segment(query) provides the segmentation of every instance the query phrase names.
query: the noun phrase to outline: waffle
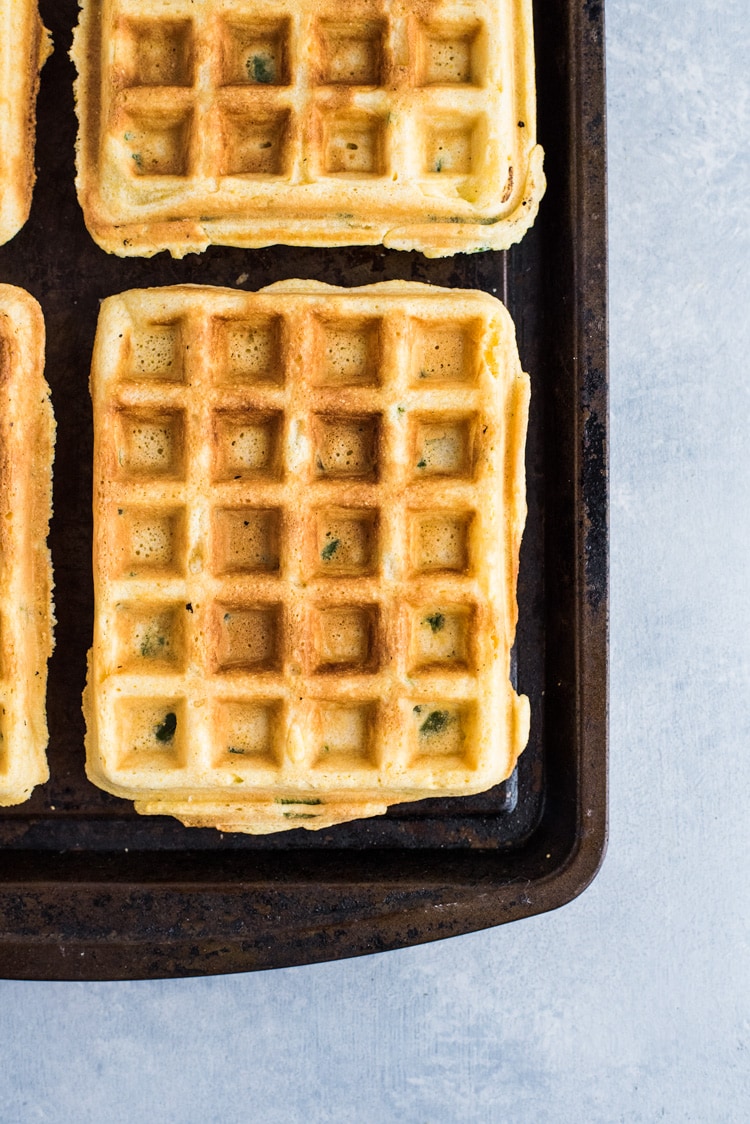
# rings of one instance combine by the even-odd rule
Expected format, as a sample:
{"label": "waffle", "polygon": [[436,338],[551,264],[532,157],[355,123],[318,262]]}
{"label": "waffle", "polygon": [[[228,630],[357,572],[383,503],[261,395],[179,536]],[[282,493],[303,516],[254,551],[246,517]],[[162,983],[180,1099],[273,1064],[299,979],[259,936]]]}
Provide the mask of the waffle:
{"label": "waffle", "polygon": [[0,154],[0,244],[7,242],[25,223],[29,213],[35,174],[34,164],[35,106],[40,70],[51,51],[51,42],[39,19],[36,0],[0,0]]}
{"label": "waffle", "polygon": [[529,382],[520,369],[511,319],[499,301],[482,293],[394,281],[348,290],[308,281],[280,282],[256,294],[194,286],[130,291],[102,303],[92,368],[95,438],[95,628],[85,700],[88,777],[107,791],[135,800],[139,813],[170,813],[185,823],[253,833],[324,826],[381,813],[397,802],[482,791],[508,777],[528,736],[528,700],[515,694],[507,678],[516,620],[515,584],[525,507],[523,459]]}
{"label": "waffle", "polygon": [[47,662],[52,650],[51,564],[46,539],[51,510],[51,468],[55,429],[48,387],[43,376],[44,352],[44,321],[38,304],[23,290],[0,284],[0,564],[0,805],[18,804],[28,798],[33,786],[48,779],[45,753],[47,734],[45,705]]}
{"label": "waffle", "polygon": [[78,70],[78,193],[88,228],[99,245],[115,254],[148,256],[167,248],[176,258],[214,244],[254,248],[279,243],[310,246],[375,244],[437,256],[486,249],[504,249],[519,240],[533,221],[544,189],[541,149],[536,145],[534,59],[530,0],[350,0],[344,11],[332,0],[108,0],[84,0],[72,54]]}

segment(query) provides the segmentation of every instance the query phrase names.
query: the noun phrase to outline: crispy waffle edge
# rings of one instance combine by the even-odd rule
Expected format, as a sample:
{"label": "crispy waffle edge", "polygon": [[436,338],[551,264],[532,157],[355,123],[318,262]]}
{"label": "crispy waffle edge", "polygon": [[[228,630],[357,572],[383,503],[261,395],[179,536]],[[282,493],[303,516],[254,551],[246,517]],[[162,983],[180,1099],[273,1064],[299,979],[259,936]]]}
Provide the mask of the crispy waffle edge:
{"label": "crispy waffle edge", "polygon": [[3,181],[0,187],[0,245],[4,245],[24,226],[29,214],[35,180],[34,154],[36,131],[36,100],[39,88],[41,70],[53,50],[50,34],[44,27],[39,16],[36,0],[4,0],[3,6],[13,5],[12,17],[17,25],[14,40],[18,50],[11,49],[14,65],[22,67],[22,74],[12,76],[21,80],[17,98],[12,98],[6,108],[8,139],[3,156]]}
{"label": "crispy waffle edge", "polygon": [[[33,787],[49,779],[45,752],[48,739],[46,716],[47,663],[54,646],[53,572],[47,538],[52,509],[52,468],[56,428],[48,386],[43,375],[45,327],[41,308],[27,292],[11,285],[0,285],[0,393],[3,399],[3,415],[0,422],[2,444],[0,498],[10,506],[3,531],[6,545],[12,535],[10,557],[3,561],[5,578],[17,595],[25,593],[32,607],[27,614],[19,603],[14,627],[11,610],[3,607],[3,662],[8,661],[2,679],[10,673],[13,678],[2,683],[6,698],[4,718],[8,725],[3,766],[0,776],[0,805],[18,804],[29,798]],[[26,703],[19,712],[17,702],[19,693]]]}

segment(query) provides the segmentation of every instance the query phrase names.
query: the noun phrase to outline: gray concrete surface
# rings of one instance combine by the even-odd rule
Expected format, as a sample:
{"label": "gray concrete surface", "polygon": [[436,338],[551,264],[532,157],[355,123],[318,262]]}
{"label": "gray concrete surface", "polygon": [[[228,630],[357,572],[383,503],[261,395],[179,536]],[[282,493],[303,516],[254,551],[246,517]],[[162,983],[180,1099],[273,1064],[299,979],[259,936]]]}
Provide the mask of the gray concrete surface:
{"label": "gray concrete surface", "polygon": [[129,984],[0,984],[0,1122],[86,1124],[142,1122],[308,1124],[641,1124],[733,1124],[750,1120],[749,798],[750,556],[749,390],[748,41],[748,0],[607,0],[611,230],[612,612],[611,843],[600,877],[580,899],[554,914],[439,944],[348,962],[241,977]]}

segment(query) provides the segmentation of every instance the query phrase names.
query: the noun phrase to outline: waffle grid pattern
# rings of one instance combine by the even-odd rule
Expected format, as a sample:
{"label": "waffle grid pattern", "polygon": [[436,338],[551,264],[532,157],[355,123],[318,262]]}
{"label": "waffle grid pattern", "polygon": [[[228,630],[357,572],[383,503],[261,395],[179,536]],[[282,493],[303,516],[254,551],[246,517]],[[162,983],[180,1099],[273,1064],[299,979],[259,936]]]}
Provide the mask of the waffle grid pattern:
{"label": "waffle grid pattern", "polygon": [[452,315],[449,295],[434,296],[413,285],[408,311],[401,293],[337,297],[323,286],[313,292],[244,294],[192,289],[161,290],[157,316],[148,293],[112,298],[99,320],[98,354],[117,340],[113,361],[93,369],[99,481],[96,652],[101,646],[99,756],[109,783],[161,792],[216,791],[236,800],[241,786],[258,796],[342,792],[417,799],[433,790],[476,791],[491,770],[509,772],[508,761],[494,761],[479,730],[507,710],[507,665],[497,665],[497,638],[514,630],[514,609],[488,587],[476,553],[482,537],[499,535],[497,488],[502,488],[503,398],[511,383],[493,387],[482,358],[497,322],[478,295],[463,294],[463,311]]}
{"label": "waffle grid pattern", "polygon": [[[417,50],[404,66],[396,62],[399,38],[404,35],[394,14],[356,24],[315,17],[321,4],[299,2],[295,5],[265,4],[263,19],[230,12],[217,22],[215,14],[196,12],[194,4],[171,5],[169,22],[125,18],[121,50],[126,60],[113,106],[113,119],[125,114],[131,121],[125,159],[138,177],[173,175],[199,179],[219,175],[301,176],[303,167],[314,177],[343,174],[415,177],[471,173],[475,132],[488,133],[487,117],[499,111],[499,92],[489,105],[474,63],[477,39],[487,33],[476,17],[432,26],[415,19]],[[389,120],[392,90],[419,90],[400,125]],[[410,133],[418,114],[424,144],[415,151],[398,141]],[[362,88],[355,106],[338,94],[346,87]],[[143,5],[119,0],[118,12],[143,11]],[[315,62],[305,67],[302,60],[312,43]],[[363,9],[374,16],[383,6],[372,3]]]}
{"label": "waffle grid pattern", "polygon": [[[520,209],[532,210],[532,200],[524,196],[534,131],[534,107],[524,74],[516,74],[523,54],[516,45],[530,26],[526,0],[468,6],[458,0],[421,4],[389,0],[353,0],[343,15],[338,5],[317,0],[194,4],[189,0],[104,0],[101,6],[102,41],[99,84],[83,97],[101,101],[101,136],[91,161],[103,158],[101,173],[114,225],[192,221],[223,242],[229,237],[249,246],[286,223],[290,241],[304,241],[296,226],[302,206],[310,244],[378,241],[372,230],[409,224],[486,223],[483,238],[492,238],[491,225]],[[118,252],[137,252],[145,237],[139,229],[121,234]],[[228,228],[243,210],[256,229]],[[476,241],[476,229],[462,233]]]}

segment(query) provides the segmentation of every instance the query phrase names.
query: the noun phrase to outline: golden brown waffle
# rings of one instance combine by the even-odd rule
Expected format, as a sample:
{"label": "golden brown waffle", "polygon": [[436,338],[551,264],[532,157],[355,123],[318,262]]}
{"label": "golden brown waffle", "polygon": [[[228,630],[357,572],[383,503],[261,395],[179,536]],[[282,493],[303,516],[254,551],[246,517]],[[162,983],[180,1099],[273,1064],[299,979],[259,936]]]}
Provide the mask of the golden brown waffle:
{"label": "golden brown waffle", "polygon": [[512,322],[500,302],[482,293],[394,281],[351,290],[293,280],[254,293],[190,286],[132,291],[102,302],[92,370],[95,440],[95,628],[85,700],[89,777],[98,785],[135,801],[138,812],[174,814],[186,824],[260,833],[295,827],[315,828],[378,813],[401,801],[482,791],[508,777],[528,736],[528,700],[515,694],[507,677],[517,615],[515,585],[525,506],[523,461],[529,387],[519,364]]}
{"label": "golden brown waffle", "polygon": [[89,232],[104,249],[122,255],[150,255],[167,248],[177,258],[212,244],[255,247],[279,243],[313,246],[376,244],[438,256],[485,249],[504,249],[521,238],[534,219],[544,187],[541,150],[537,145],[531,0],[352,0],[344,6],[332,0],[85,0],[74,44],[79,122],[77,189]]}
{"label": "golden brown waffle", "polygon": [[0,0],[0,141],[0,244],[4,244],[18,232],[28,218],[34,181],[35,102],[39,83],[39,72],[51,51],[51,42],[39,18],[36,0]]}
{"label": "golden brown waffle", "polygon": [[45,751],[47,743],[46,709],[47,660],[52,652],[52,571],[46,541],[51,509],[51,470],[55,429],[48,387],[43,377],[45,333],[42,312],[35,300],[21,289],[0,284],[0,805],[18,804],[28,798],[34,786],[48,779]]}

